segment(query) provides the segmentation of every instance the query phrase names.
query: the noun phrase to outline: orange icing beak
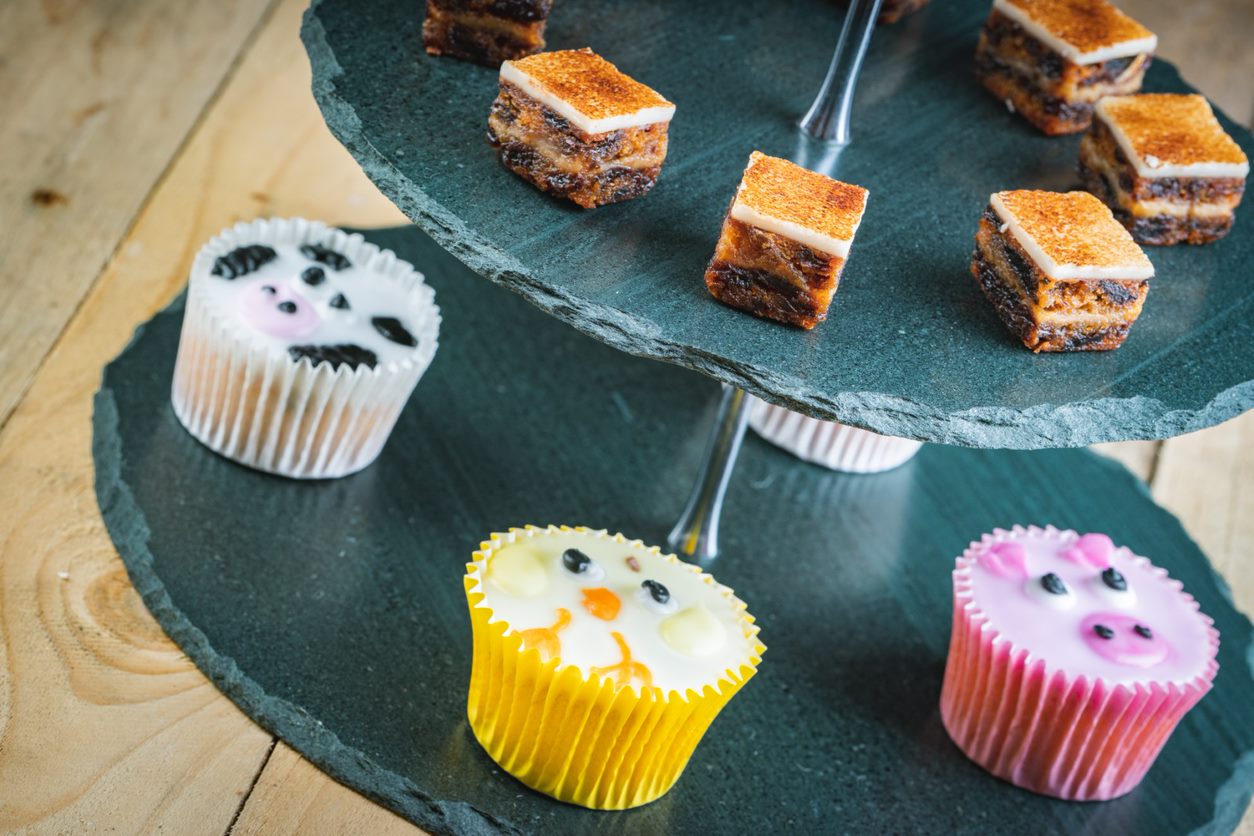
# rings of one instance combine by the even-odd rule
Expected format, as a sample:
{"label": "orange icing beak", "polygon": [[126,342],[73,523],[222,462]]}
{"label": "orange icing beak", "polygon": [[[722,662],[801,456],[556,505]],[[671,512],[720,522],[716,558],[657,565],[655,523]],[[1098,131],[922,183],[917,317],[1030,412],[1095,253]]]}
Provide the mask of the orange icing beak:
{"label": "orange icing beak", "polygon": [[583,599],[582,603],[589,613],[602,620],[611,621],[616,618],[621,608],[621,599],[612,591],[603,587],[589,588],[583,590]]}

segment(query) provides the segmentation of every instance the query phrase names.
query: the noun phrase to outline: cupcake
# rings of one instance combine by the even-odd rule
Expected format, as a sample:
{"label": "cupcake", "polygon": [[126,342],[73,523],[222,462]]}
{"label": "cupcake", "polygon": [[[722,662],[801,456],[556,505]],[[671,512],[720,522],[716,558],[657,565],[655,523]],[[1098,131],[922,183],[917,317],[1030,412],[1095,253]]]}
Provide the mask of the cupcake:
{"label": "cupcake", "polygon": [[1016,526],[1012,531],[997,530],[968,547],[955,568],[953,629],[941,700],[941,716],[949,735],[968,757],[994,775],[1020,787],[1064,800],[1107,800],[1129,793],[1142,779],[1178,722],[1209,690],[1217,671],[1218,633],[1190,595],[1163,570],[1100,534]]}
{"label": "cupcake", "polygon": [[474,644],[468,711],[471,728],[483,748],[505,770],[531,788],[562,801],[597,809],[626,809],[656,800],[675,783],[713,718],[754,673],[765,649],[744,603],[700,569],[625,537],[581,528],[530,526],[495,535],[476,552],[465,577]]}
{"label": "cupcake", "polygon": [[878,473],[898,467],[913,457],[922,446],[922,442],[883,435],[838,423],[809,417],[755,398],[751,408],[749,423],[758,435],[802,460],[838,471],[850,473]]}
{"label": "cupcake", "polygon": [[234,461],[267,472],[295,478],[337,477],[363,469],[377,457],[402,409],[436,352],[440,317],[433,293],[413,267],[356,235],[303,219],[270,219],[242,223],[224,231],[201,248],[192,266],[172,391],[173,410],[185,428],[206,446]]}

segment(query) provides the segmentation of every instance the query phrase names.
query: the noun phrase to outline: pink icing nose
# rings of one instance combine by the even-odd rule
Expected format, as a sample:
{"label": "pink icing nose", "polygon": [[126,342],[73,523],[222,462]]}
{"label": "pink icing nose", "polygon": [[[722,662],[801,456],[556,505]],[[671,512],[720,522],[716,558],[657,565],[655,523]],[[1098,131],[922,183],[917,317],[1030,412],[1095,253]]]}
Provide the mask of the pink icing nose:
{"label": "pink icing nose", "polygon": [[298,339],[313,333],[318,328],[320,317],[311,303],[285,283],[278,281],[255,281],[246,286],[237,299],[239,315],[254,328],[270,336],[285,339]]}
{"label": "pink icing nose", "polygon": [[1091,650],[1107,660],[1118,664],[1146,668],[1152,667],[1162,662],[1168,655],[1169,645],[1143,621],[1127,615],[1107,612],[1093,614],[1084,619],[1080,627],[1083,639]]}

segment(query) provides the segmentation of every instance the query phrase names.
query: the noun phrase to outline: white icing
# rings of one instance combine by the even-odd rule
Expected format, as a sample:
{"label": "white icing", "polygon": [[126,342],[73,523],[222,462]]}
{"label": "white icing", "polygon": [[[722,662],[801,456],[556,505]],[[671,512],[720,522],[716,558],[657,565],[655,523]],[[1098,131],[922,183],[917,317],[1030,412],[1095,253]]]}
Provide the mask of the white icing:
{"label": "white icing", "polygon": [[516,85],[531,97],[569,121],[577,128],[587,134],[596,134],[671,121],[675,111],[675,105],[669,104],[640,109],[632,113],[600,118],[591,118],[551,92],[538,80],[527,74],[511,61],[504,61],[501,66],[499,78],[503,81]]}
{"label": "white icing", "polygon": [[[407,281],[397,280],[398,267],[408,267],[389,251],[381,251],[361,241],[359,237],[316,223],[294,219],[256,222],[259,231],[265,232],[251,239],[238,227],[235,235],[212,240],[197,256],[190,279],[190,291],[232,334],[247,342],[284,355],[292,345],[322,345],[355,344],[376,354],[379,368],[414,359],[430,351],[439,317],[429,288],[421,283],[421,275],[409,271],[413,277]],[[297,298],[317,313],[317,324],[297,334],[277,335],[257,328],[240,314],[262,285],[276,287],[280,291],[276,298]],[[217,257],[255,242],[275,249],[277,258],[248,273],[229,280],[211,273]],[[302,244],[318,244],[341,253],[351,251],[351,266],[339,272],[300,253]],[[372,324],[372,317],[395,317],[419,343],[412,348],[385,338]],[[308,267],[321,267],[326,277],[320,285],[309,285],[300,275]],[[351,307],[347,310],[336,309],[329,303],[337,293],[345,295]]]}
{"label": "white icing", "polygon": [[1034,239],[1024,230],[1015,216],[1003,203],[998,194],[994,193],[990,198],[990,204],[1004,225],[1008,226],[1013,236],[1046,275],[1057,280],[1107,279],[1136,280],[1153,278],[1154,266],[1145,257],[1140,263],[1110,266],[1059,264],[1044,252]]}
{"label": "white icing", "polygon": [[[577,666],[586,676],[592,668],[613,666],[623,660],[611,631],[622,634],[630,648],[633,660],[650,668],[654,687],[681,692],[715,686],[727,671],[750,665],[757,651],[756,631],[748,624],[739,601],[709,576],[640,543],[600,532],[565,530],[553,528],[511,532],[512,543],[490,551],[473,565],[491,579],[493,556],[521,548],[540,557],[534,565],[544,567],[551,576],[541,592],[520,597],[489,581],[477,586],[484,596],[477,606],[492,611],[492,622],[505,622],[512,633],[554,625],[558,607],[568,610],[572,622],[558,633],[562,663]],[[622,605],[613,619],[606,621],[591,614],[582,604],[584,589],[605,588],[616,594]],[[561,565],[561,553],[572,546],[584,552],[604,571],[604,578],[587,582]],[[661,607],[640,597],[641,583],[648,578],[662,583],[670,593],[670,601]],[[633,557],[640,571],[633,571],[626,558]]]}
{"label": "white icing", "polygon": [[[1201,162],[1186,164],[1165,163],[1154,155],[1147,155],[1143,160],[1137,153],[1128,137],[1113,118],[1108,114],[1105,101],[1101,100],[1096,104],[1095,113],[1111,132],[1124,155],[1131,163],[1139,176],[1147,178],[1244,178],[1249,174],[1250,168],[1248,160],[1239,163],[1229,162]],[[1216,214],[1224,214],[1225,210]]]}
{"label": "white icing", "polygon": [[1157,46],[1157,36],[1152,34],[1147,37],[1109,45],[1087,52],[1082,52],[1073,45],[1060,38],[1029,16],[1027,12],[1008,0],[994,0],[994,8],[1018,24],[1032,36],[1068,60],[1079,65],[1090,65],[1113,59],[1154,52]]}
{"label": "white icing", "polygon": [[823,234],[793,222],[773,217],[762,213],[741,201],[739,196],[743,191],[742,184],[730,213],[732,218],[762,230],[780,235],[812,249],[842,258],[847,258],[853,237],[862,219],[861,212],[854,223],[852,233],[849,239],[840,239]]}

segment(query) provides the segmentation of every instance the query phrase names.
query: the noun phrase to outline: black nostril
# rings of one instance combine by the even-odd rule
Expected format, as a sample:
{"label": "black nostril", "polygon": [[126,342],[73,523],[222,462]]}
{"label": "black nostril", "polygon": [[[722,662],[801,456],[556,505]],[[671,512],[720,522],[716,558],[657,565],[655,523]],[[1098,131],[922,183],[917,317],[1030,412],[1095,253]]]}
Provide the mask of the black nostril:
{"label": "black nostril", "polygon": [[1093,628],[1096,635],[1105,640],[1110,640],[1114,638],[1115,634],[1113,630],[1105,625],[1101,624],[1096,624]]}
{"label": "black nostril", "polygon": [[1111,567],[1104,570],[1101,574],[1102,581],[1108,587],[1116,591],[1127,591],[1127,583],[1125,577],[1116,569]]}
{"label": "black nostril", "polygon": [[288,314],[293,314],[298,310],[295,302],[288,300],[278,303],[277,308],[282,312]]}
{"label": "black nostril", "polygon": [[1040,582],[1043,588],[1052,595],[1065,595],[1068,591],[1066,585],[1060,577],[1054,573],[1048,573],[1041,577]]}
{"label": "black nostril", "polygon": [[1134,629],[1135,633],[1145,639],[1153,639],[1153,633],[1149,627],[1142,625],[1137,625]]}

